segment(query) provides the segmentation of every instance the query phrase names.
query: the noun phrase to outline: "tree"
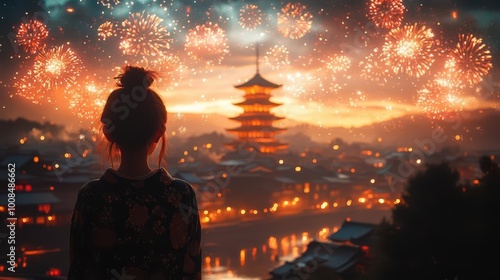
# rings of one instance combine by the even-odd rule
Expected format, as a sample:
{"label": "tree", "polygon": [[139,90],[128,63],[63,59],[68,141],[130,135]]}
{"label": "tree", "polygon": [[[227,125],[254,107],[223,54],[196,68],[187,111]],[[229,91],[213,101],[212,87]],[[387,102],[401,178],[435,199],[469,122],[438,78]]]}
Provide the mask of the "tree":
{"label": "tree", "polygon": [[500,230],[500,223],[497,216],[500,211],[500,173],[496,164],[483,158],[480,163],[483,174],[479,186],[464,186],[459,184],[459,174],[446,163],[431,165],[408,180],[405,192],[402,196],[402,203],[392,209],[392,221],[382,221],[377,234],[379,242],[374,249],[374,258],[366,275],[367,279],[426,279],[433,280],[456,279],[460,280],[471,279],[492,279],[490,275],[497,275],[495,263],[496,259],[485,252],[490,249],[498,250],[500,246],[495,237]]}

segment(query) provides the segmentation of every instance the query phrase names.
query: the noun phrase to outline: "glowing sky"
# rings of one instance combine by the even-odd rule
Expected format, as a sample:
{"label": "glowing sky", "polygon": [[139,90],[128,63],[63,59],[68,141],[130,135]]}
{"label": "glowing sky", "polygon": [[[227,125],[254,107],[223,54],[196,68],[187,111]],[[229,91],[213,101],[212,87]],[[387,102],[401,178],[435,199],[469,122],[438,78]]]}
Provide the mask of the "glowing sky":
{"label": "glowing sky", "polygon": [[[3,1],[1,11],[2,38],[0,52],[3,70],[0,76],[0,118],[12,118],[23,116],[37,120],[47,120],[68,124],[81,122],[81,110],[93,106],[86,98],[85,88],[112,88],[116,69],[127,63],[140,64],[161,72],[163,79],[154,87],[165,99],[168,111],[180,113],[215,114],[231,117],[241,113],[241,109],[231,104],[242,100],[242,93],[233,86],[252,78],[255,73],[255,44],[259,45],[259,69],[263,77],[284,87],[274,91],[272,100],[284,104],[271,111],[292,120],[322,126],[361,126],[405,115],[424,113],[428,110],[444,109],[427,98],[422,106],[421,91],[429,90],[436,75],[443,72],[444,65],[459,39],[459,34],[470,34],[480,39],[491,54],[493,67],[482,82],[469,86],[453,87],[453,95],[460,90],[460,107],[451,110],[486,108],[498,105],[498,58],[500,11],[495,1],[476,1],[472,4],[460,4],[461,1],[402,1],[404,8],[400,27],[416,24],[432,30],[432,61],[421,75],[403,71],[396,73],[388,61],[379,63],[380,68],[366,74],[367,67],[374,64],[374,54],[382,52],[390,29],[376,26],[369,10],[370,0],[354,1],[251,1],[105,0],[99,1],[47,0],[43,1]],[[62,85],[46,88],[46,84],[35,85],[23,96],[19,94],[19,87],[34,80],[29,74],[35,66],[41,50],[35,53],[25,51],[15,37],[21,24],[35,18],[47,25],[49,35],[43,42],[47,51],[61,46],[71,49],[80,61],[78,69],[69,71]],[[143,33],[146,44],[140,45],[137,40],[142,34],[133,33],[133,18],[143,18],[156,19],[155,34]],[[106,38],[97,29],[105,22],[109,22],[110,32]],[[413,61],[415,55],[405,58],[409,69],[422,61]],[[25,95],[39,99],[40,104],[33,104]],[[449,97],[434,97],[448,102]],[[46,83],[53,82],[52,77],[46,77]],[[402,43],[407,50],[412,43]],[[199,28],[211,25],[211,30]],[[466,80],[454,81],[466,85]]]}

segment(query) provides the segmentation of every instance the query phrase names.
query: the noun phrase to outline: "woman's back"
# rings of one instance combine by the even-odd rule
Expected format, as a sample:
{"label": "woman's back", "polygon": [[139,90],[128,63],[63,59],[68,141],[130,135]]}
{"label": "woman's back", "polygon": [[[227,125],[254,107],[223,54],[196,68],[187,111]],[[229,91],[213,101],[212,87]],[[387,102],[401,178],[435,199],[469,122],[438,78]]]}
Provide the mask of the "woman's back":
{"label": "woman's back", "polygon": [[201,235],[196,198],[193,188],[187,182],[172,178],[165,169],[159,168],[140,178],[127,178],[108,168],[100,179],[91,181],[84,185],[79,192],[72,221],[71,236],[72,259],[68,279],[200,279],[201,263],[200,239]]}
{"label": "woman's back", "polygon": [[[109,146],[108,158],[112,167],[114,166],[113,153],[119,154],[120,164],[117,169],[108,168],[100,179],[88,182],[79,191],[72,219],[70,238],[70,267],[67,279],[89,279],[94,280],[109,279],[201,279],[200,223],[195,192],[189,183],[172,178],[165,169],[161,167],[165,150],[167,113],[165,105],[160,95],[150,88],[156,77],[156,73],[143,68],[129,65],[124,67],[123,72],[117,76],[117,88],[109,94],[100,119],[103,135]],[[158,143],[162,143],[158,156],[159,169],[152,169],[149,165],[149,158],[154,152]]]}

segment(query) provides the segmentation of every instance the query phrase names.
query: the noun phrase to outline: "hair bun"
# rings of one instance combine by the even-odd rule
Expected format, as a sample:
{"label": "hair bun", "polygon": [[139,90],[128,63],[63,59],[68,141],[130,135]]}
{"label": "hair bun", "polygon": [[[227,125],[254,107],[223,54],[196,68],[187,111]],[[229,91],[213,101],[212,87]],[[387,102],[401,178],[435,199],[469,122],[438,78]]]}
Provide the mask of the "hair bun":
{"label": "hair bun", "polygon": [[149,88],[154,81],[156,77],[155,72],[147,70],[141,67],[126,65],[123,72],[115,78],[119,79],[118,80],[117,85],[123,87],[128,88],[132,88],[136,86],[141,86],[145,88]]}

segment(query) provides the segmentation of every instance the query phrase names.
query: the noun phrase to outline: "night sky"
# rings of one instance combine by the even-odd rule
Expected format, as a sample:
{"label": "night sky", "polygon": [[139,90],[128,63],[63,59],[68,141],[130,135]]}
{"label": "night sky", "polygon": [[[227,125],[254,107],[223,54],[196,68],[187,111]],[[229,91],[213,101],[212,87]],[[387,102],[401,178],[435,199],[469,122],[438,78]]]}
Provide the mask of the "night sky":
{"label": "night sky", "polygon": [[[242,92],[233,87],[253,77],[256,71],[255,46],[259,46],[259,70],[265,78],[284,87],[273,92],[273,100],[284,104],[272,110],[292,120],[320,126],[362,126],[407,115],[423,113],[433,120],[440,120],[464,110],[498,107],[499,89],[500,6],[497,1],[377,1],[395,4],[388,11],[401,17],[384,17],[381,4],[370,11],[370,0],[356,1],[246,1],[108,0],[96,1],[49,0],[45,1],[2,1],[0,13],[1,39],[0,56],[2,68],[0,75],[0,119],[10,119],[22,116],[39,121],[47,120],[70,125],[86,126],[98,116],[107,95],[114,85],[113,78],[126,63],[140,65],[159,72],[162,78],[153,85],[164,98],[169,112],[181,114],[193,113],[206,115],[217,114],[229,117],[241,113],[240,108],[231,104],[242,100]],[[36,46],[19,31],[23,23],[33,32],[44,28],[46,33]]]}

